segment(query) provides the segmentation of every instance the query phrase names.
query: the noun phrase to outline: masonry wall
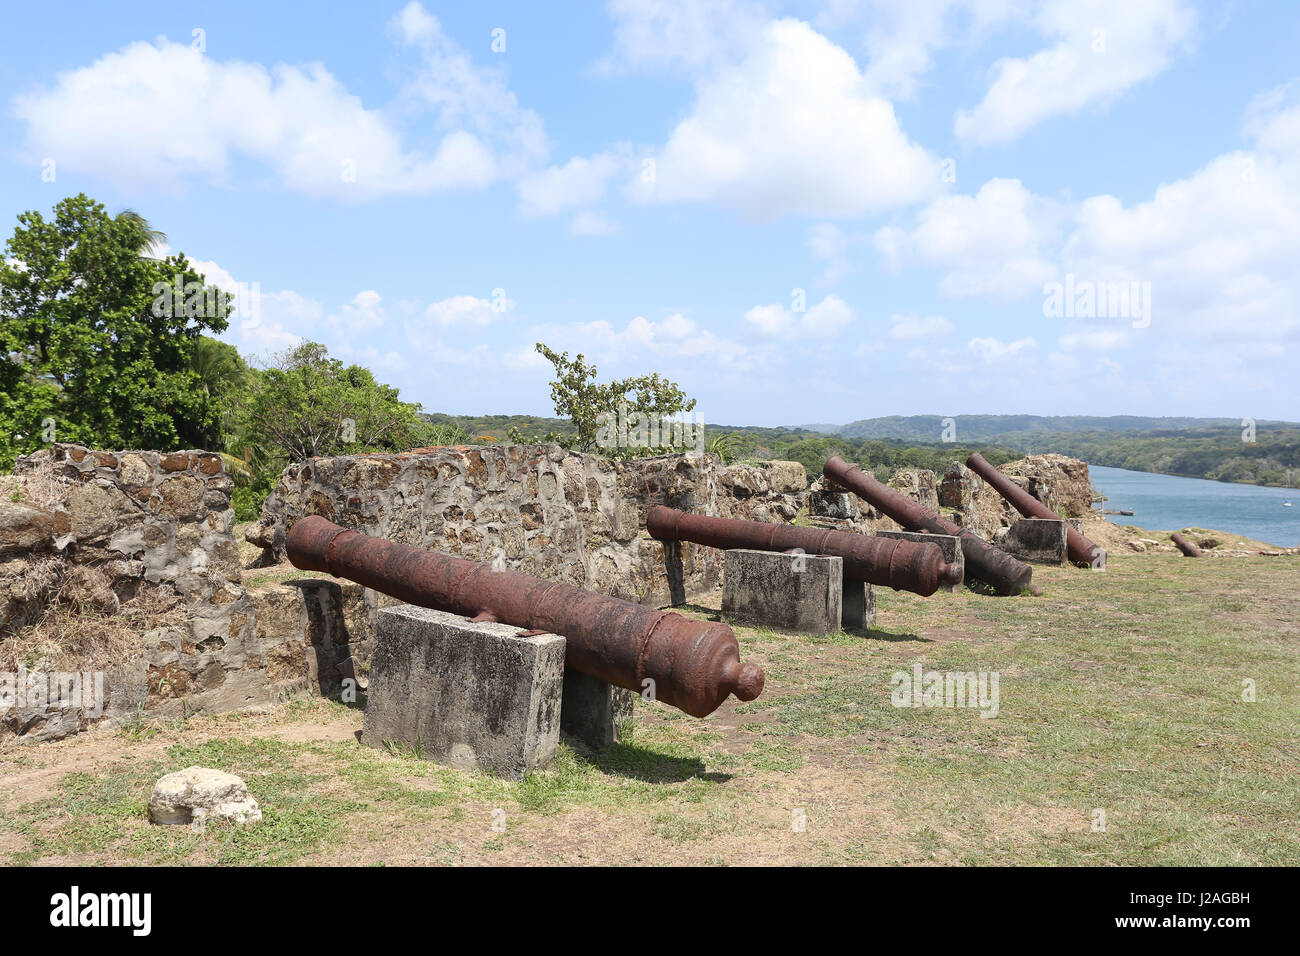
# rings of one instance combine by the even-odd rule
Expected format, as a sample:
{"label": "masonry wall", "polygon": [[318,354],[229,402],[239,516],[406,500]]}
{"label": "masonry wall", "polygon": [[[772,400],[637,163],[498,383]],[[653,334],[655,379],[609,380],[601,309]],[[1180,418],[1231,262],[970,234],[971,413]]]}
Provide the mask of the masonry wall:
{"label": "masonry wall", "polygon": [[[105,674],[105,712],[99,720],[131,716],[140,707],[165,713],[257,707],[304,688],[332,696],[364,686],[377,609],[391,599],[349,582],[302,578],[251,589],[243,583],[230,500],[233,485],[218,456],[205,452],[96,451],[73,445],[58,445],[18,461],[15,474],[20,501],[0,500],[0,639],[33,620],[60,581],[82,573],[102,579],[106,614],[146,589],[175,605],[118,660],[85,662]],[[283,562],[286,528],[311,513],[369,534],[487,562],[499,558],[511,568],[655,607],[697,599],[721,585],[723,552],[689,543],[659,543],[644,533],[646,510],[657,503],[702,514],[762,521],[802,520],[866,532],[897,527],[892,521],[820,480],[810,490],[802,464],[781,461],[725,466],[716,455],[675,455],[620,461],[540,445],[446,447],[399,454],[319,458],[287,468],[247,539],[262,548],[262,565]],[[995,492],[957,463],[941,477],[927,471],[899,472],[890,485],[988,538],[1017,517]],[[1086,513],[1092,500],[1085,464],[1057,456],[1038,456],[1002,468],[1039,498],[1069,516]],[[49,740],[85,729],[96,720],[55,707],[0,709],[0,733]]]}
{"label": "masonry wall", "polygon": [[[234,485],[218,456],[205,452],[94,451],[76,445],[58,444],[17,461],[13,480],[18,500],[0,500],[0,641],[39,618],[49,601],[70,586],[95,595],[95,611],[109,616],[148,589],[159,625],[144,632],[122,656],[78,662],[75,669],[104,673],[103,715],[46,705],[0,707],[0,735],[15,734],[33,739],[53,739],[83,730],[99,720],[132,716],[140,706],[165,712],[205,708],[220,711],[269,703],[286,691],[308,686],[336,690],[353,665],[344,607],[361,603],[361,587],[300,580],[266,593],[250,593],[241,583],[241,561],[229,497]],[[25,668],[32,674],[68,669],[53,660],[35,660]]]}
{"label": "masonry wall", "polygon": [[[955,461],[941,474],[915,468],[894,473],[887,485],[994,543],[1008,527],[1021,517],[995,490],[962,464]],[[1060,455],[1050,454],[1027,457],[1002,466],[998,469],[1053,510],[1070,519],[1079,519],[1095,513],[1092,508],[1093,494],[1086,462]],[[829,512],[838,518],[837,523],[848,529],[868,533],[883,530],[901,530],[897,523],[854,495],[844,492],[827,479],[821,478],[813,482],[809,492],[810,510],[815,514]]]}
{"label": "masonry wall", "polygon": [[502,560],[512,569],[646,604],[662,605],[708,592],[720,584],[721,557],[716,551],[687,543],[667,549],[643,533],[646,509],[657,504],[703,513],[760,520],[788,520],[796,515],[808,482],[801,466],[791,462],[725,467],[716,455],[673,455],[623,461],[567,451],[555,445],[447,447],[394,455],[365,455],[319,458],[287,469],[247,539],[263,548],[265,564],[282,562],[286,529],[301,516],[320,515],[345,527],[408,544],[482,561]]}

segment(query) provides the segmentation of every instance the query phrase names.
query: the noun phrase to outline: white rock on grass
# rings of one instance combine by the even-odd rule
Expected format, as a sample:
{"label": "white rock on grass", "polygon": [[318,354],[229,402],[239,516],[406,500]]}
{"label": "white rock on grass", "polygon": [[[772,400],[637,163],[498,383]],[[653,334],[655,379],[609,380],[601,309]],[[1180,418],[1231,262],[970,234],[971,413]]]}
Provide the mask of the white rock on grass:
{"label": "white rock on grass", "polygon": [[261,821],[262,815],[257,803],[249,794],[245,782],[237,776],[222,771],[194,766],[164,776],[156,782],[149,801],[149,817],[151,822],[161,824],[192,824],[201,828],[209,822],[224,821],[240,825]]}

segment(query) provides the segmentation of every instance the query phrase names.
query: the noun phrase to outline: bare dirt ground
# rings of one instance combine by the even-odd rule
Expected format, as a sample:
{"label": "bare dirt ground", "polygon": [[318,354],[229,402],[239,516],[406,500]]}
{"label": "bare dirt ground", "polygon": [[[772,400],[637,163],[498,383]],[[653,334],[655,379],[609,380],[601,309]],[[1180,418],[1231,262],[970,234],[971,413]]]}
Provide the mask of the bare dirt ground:
{"label": "bare dirt ground", "polygon": [[[0,744],[0,864],[709,864],[1292,864],[1300,862],[1294,811],[1300,803],[1300,601],[1297,556],[1191,560],[1167,554],[1114,554],[1104,572],[1067,568],[1036,568],[1045,596],[998,599],[965,592],[928,598],[879,590],[877,628],[868,634],[810,638],[737,627],[743,656],[766,667],[764,696],[745,705],[733,700],[704,721],[640,701],[630,738],[599,754],[565,746],[551,768],[510,783],[359,744],[360,709],[300,696],[264,712],[145,720],[47,745]],[[238,773],[266,814],[261,825],[194,832],[149,825],[144,809],[155,778],[195,763]],[[1000,708],[992,719],[971,708],[893,706],[891,680],[919,662],[925,670],[997,672]],[[685,612],[715,617],[704,603]]]}

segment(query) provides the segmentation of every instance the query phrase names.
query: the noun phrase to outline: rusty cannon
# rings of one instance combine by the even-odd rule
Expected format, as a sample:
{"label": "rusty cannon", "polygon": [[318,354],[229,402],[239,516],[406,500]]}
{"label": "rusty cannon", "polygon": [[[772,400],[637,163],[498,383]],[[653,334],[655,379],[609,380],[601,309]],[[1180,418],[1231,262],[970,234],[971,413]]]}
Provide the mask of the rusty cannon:
{"label": "rusty cannon", "polygon": [[721,549],[747,549],[778,552],[801,551],[806,554],[842,557],[844,578],[930,596],[943,584],[961,584],[961,568],[945,561],[938,545],[897,541],[838,531],[697,515],[656,505],[647,512],[646,526],[651,536],[662,541],[686,540]]}
{"label": "rusty cannon", "polygon": [[973,576],[988,584],[999,594],[1008,596],[1019,594],[1031,585],[1032,567],[989,544],[981,538],[884,484],[837,456],[832,456],[825,464],[823,474],[833,482],[853,492],[908,531],[957,536],[960,540],[964,559]]}
{"label": "rusty cannon", "polygon": [[1171,533],[1171,542],[1181,551],[1184,556],[1198,558],[1203,556],[1202,550],[1186,538],[1180,533]]}
{"label": "rusty cannon", "polygon": [[479,562],[419,549],[345,529],[317,515],[297,520],[286,537],[287,554],[295,567],[340,576],[415,605],[557,635],[566,638],[566,666],[613,685],[640,692],[652,686],[655,698],[699,718],[709,715],[731,694],[746,702],[758,697],[764,685],[764,672],[757,664],[740,662],[738,643],[732,630],[722,623],[700,621]]}
{"label": "rusty cannon", "polygon": [[[979,453],[972,453],[965,463],[991,486],[1024,517],[1054,520],[1062,520],[1062,516],[1053,511],[987,462]],[[1104,563],[1105,551],[1076,530],[1067,521],[1066,528],[1068,557],[1075,563],[1093,565]]]}

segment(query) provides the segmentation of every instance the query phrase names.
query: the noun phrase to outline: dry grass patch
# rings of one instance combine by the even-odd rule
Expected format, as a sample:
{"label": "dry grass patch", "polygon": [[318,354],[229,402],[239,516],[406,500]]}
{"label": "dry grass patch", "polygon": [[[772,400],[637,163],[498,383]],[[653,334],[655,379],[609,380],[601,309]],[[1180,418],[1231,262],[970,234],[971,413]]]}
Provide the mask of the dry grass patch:
{"label": "dry grass patch", "polygon": [[24,503],[48,510],[63,502],[74,482],[68,478],[56,475],[52,462],[43,459],[35,468],[20,475],[16,474],[0,475],[0,495],[6,500]]}
{"label": "dry grass patch", "polygon": [[0,628],[0,670],[15,671],[20,665],[30,670],[83,670],[121,663],[140,654],[142,633],[161,627],[184,627],[188,615],[178,598],[161,588],[141,588],[134,597],[121,602],[111,587],[109,577],[93,566],[72,565],[56,556],[24,562],[18,572],[23,590],[29,595],[24,616],[6,629]]}

